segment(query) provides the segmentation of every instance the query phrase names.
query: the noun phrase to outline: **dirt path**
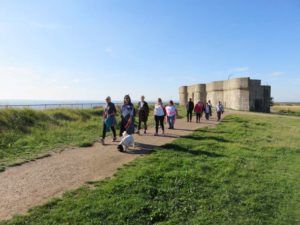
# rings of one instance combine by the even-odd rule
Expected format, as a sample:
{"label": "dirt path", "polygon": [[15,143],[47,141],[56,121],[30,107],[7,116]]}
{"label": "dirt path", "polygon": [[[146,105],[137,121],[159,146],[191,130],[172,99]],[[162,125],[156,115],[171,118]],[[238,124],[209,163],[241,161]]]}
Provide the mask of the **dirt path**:
{"label": "dirt path", "polygon": [[200,124],[194,123],[188,123],[182,119],[176,122],[175,130],[166,130],[165,136],[153,136],[153,127],[149,130],[147,135],[135,136],[137,146],[135,150],[125,153],[121,153],[116,150],[117,143],[112,143],[110,137],[106,138],[107,145],[103,146],[97,142],[93,147],[85,148],[67,149],[60,153],[56,153],[49,157],[21,165],[21,166],[9,168],[0,174],[0,220],[11,218],[13,215],[24,213],[31,207],[45,203],[50,199],[54,197],[58,197],[67,190],[73,189],[79,187],[88,181],[97,180],[112,176],[118,168],[132,160],[145,154],[153,149],[153,147],[162,145],[171,142],[175,138],[186,135],[198,128],[208,126],[213,127],[217,124],[215,116],[209,121],[202,120]]}

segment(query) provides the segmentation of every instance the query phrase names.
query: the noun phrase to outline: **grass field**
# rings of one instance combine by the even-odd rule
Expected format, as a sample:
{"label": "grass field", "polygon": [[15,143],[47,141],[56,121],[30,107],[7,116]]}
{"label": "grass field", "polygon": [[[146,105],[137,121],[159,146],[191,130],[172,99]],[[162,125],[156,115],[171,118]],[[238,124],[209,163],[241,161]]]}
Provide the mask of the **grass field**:
{"label": "grass field", "polygon": [[[101,137],[102,131],[102,109],[53,109],[43,111],[26,109],[11,109],[7,110],[0,110],[0,172],[4,170],[6,166],[11,166],[18,165],[37,158],[48,156],[50,151],[57,151],[62,150],[67,147],[85,147],[93,145],[93,143]],[[149,126],[153,125],[154,121],[152,114],[149,118]],[[179,106],[179,119],[184,113],[183,108]],[[154,109],[152,105],[150,109]],[[119,116],[117,118],[119,121]]]}
{"label": "grass field", "polygon": [[276,105],[276,103],[273,107],[272,105],[272,111],[276,113],[285,114],[289,115],[300,116],[300,104],[282,104]]}
{"label": "grass field", "polygon": [[118,171],[116,175],[112,178],[97,182],[92,182],[81,188],[67,193],[61,199],[55,199],[45,205],[32,209],[28,215],[16,217],[9,221],[3,221],[0,225],[25,224],[133,224],[233,224],[250,225],[263,224],[267,225],[278,224],[300,224],[300,138],[300,120],[296,118],[286,118],[254,114],[241,116],[231,115],[226,117],[223,122],[214,129],[201,129],[186,137],[178,139],[172,143],[156,149],[152,154],[134,161]]}

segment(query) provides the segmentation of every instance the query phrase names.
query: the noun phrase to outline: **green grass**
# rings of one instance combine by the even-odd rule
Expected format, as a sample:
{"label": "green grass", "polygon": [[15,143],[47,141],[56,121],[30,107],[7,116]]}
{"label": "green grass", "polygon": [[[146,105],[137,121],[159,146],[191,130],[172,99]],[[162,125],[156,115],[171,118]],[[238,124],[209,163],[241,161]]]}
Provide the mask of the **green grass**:
{"label": "green grass", "polygon": [[21,110],[10,109],[8,110],[0,110],[0,168],[4,169],[7,166],[17,165],[43,156],[47,156],[49,151],[62,149],[68,146],[91,146],[99,136],[101,132],[102,122],[101,121],[102,110],[98,109],[86,109],[82,110],[78,109],[60,109],[40,111],[36,110],[23,109]]}
{"label": "green grass", "polygon": [[228,116],[214,129],[201,129],[186,137],[178,139],[172,143],[156,149],[152,154],[134,161],[118,171],[113,178],[97,182],[92,182],[81,188],[67,193],[61,198],[52,200],[47,204],[34,208],[25,216],[18,216],[9,221],[0,222],[1,225],[8,224],[125,224],[226,224],[254,225],[259,224],[271,225],[276,224],[300,224],[300,179],[299,175],[300,167],[300,120],[293,118],[284,118],[261,115],[241,116],[234,115]]}

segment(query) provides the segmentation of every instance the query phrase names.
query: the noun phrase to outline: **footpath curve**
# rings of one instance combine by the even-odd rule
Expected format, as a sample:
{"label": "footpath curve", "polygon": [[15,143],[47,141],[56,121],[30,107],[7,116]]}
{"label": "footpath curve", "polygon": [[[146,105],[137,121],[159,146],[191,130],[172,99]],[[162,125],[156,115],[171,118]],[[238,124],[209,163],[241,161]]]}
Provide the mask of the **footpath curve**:
{"label": "footpath curve", "polygon": [[150,128],[147,135],[135,135],[135,140],[137,144],[136,149],[125,153],[118,152],[116,148],[117,142],[112,142],[110,136],[106,140],[107,145],[103,146],[99,143],[95,143],[92,147],[67,149],[59,153],[54,153],[49,157],[41,159],[15,167],[7,168],[4,172],[0,173],[0,220],[10,219],[13,215],[25,213],[32,207],[45,203],[52,198],[61,196],[65,191],[77,188],[89,181],[100,180],[113,175],[119,167],[138,157],[145,155],[155,147],[171,142],[176,138],[187,135],[199,128],[206,127],[214,127],[217,123],[215,115],[208,121],[202,118],[200,124],[195,122],[187,123],[185,119],[177,119],[174,130],[165,129],[165,136],[153,136],[154,129]]}

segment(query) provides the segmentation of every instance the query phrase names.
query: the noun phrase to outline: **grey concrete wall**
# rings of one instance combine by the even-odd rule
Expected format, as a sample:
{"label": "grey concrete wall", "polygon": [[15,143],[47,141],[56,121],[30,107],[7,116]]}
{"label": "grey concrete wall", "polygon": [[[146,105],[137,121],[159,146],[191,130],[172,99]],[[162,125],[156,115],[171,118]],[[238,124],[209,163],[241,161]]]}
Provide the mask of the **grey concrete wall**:
{"label": "grey concrete wall", "polygon": [[269,86],[262,86],[260,80],[250,80],[250,88],[249,105],[250,111],[266,112],[270,112],[270,107],[271,87]]}
{"label": "grey concrete wall", "polygon": [[212,104],[214,107],[220,100],[226,108],[245,111],[255,111],[270,112],[270,105],[269,107],[270,100],[271,90],[270,86],[262,86],[260,80],[252,80],[248,77],[243,78],[235,78],[230,80],[220,81],[216,81],[206,84],[198,84],[187,86],[181,87],[180,92],[180,103],[186,105],[188,98],[192,98],[195,102],[199,101],[206,102],[210,99]]}
{"label": "grey concrete wall", "polygon": [[188,97],[187,91],[188,87],[186,86],[181,86],[179,89],[179,97],[180,105],[186,105],[187,103],[187,95]]}
{"label": "grey concrete wall", "polygon": [[229,108],[239,110],[243,110],[248,111],[249,109],[249,78],[234,78],[236,79],[221,81],[217,81],[209,83],[208,83],[206,88],[207,92],[207,100],[211,100],[213,106],[215,105],[220,101],[223,103],[226,108]]}
{"label": "grey concrete wall", "polygon": [[265,112],[270,113],[270,109],[271,97],[271,86],[263,86],[264,90],[264,107],[263,112]]}

